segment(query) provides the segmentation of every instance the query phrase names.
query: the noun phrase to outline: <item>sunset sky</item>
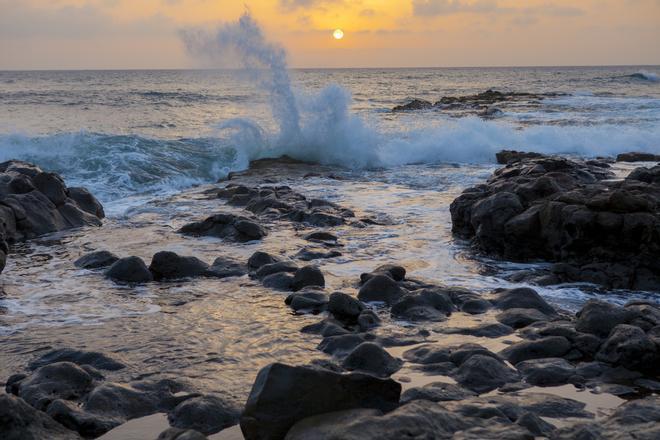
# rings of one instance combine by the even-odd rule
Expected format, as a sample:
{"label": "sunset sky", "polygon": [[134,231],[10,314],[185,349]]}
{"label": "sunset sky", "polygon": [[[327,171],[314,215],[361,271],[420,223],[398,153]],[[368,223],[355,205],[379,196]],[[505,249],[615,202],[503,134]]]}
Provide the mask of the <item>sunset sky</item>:
{"label": "sunset sky", "polygon": [[[197,27],[212,27],[239,17],[247,5],[268,36],[287,48],[292,67],[495,66],[534,65],[660,64],[660,0],[392,0],[208,0],[0,0],[0,69],[155,68],[201,67],[186,51],[180,37],[181,30]],[[340,27],[346,35],[342,40],[334,40],[331,32]]]}

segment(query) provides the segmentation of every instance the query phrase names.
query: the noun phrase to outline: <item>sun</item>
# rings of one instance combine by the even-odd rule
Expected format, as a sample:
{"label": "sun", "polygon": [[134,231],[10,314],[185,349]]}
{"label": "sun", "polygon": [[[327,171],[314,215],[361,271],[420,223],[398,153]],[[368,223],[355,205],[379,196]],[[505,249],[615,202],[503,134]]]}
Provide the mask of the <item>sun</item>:
{"label": "sun", "polygon": [[337,40],[341,40],[344,36],[344,32],[340,29],[336,29],[333,33],[333,37]]}

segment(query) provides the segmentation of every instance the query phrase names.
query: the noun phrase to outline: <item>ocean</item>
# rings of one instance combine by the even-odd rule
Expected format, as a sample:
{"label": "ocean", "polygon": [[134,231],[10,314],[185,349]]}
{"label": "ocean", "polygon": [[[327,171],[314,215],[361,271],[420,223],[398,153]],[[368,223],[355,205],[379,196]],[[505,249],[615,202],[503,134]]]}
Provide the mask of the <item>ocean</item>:
{"label": "ocean", "polygon": [[[660,152],[660,66],[616,67],[445,68],[429,69],[303,69],[290,71],[283,84],[277,83],[279,74],[244,70],[134,71],[0,71],[0,161],[18,157],[61,173],[72,184],[88,186],[116,215],[154,195],[168,194],[192,185],[216,181],[232,171],[246,169],[250,160],[287,155],[294,158],[353,170],[398,169],[413,164],[493,164],[495,152],[505,148],[593,157],[628,151]],[[488,120],[460,109],[392,113],[392,108],[416,98],[434,102],[445,96],[466,96],[491,90],[559,95],[542,99],[517,100],[496,105],[501,112]]]}

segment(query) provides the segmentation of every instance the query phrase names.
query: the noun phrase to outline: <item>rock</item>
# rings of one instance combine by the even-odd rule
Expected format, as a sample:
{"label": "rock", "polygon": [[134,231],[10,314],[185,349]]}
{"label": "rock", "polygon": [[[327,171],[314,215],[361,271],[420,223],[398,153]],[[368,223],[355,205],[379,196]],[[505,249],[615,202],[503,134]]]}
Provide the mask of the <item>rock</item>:
{"label": "rock", "polygon": [[276,363],[263,368],[258,374],[240,420],[241,428],[246,438],[275,439],[283,438],[295,423],[308,417],[331,412],[359,408],[376,409],[388,412],[397,406],[402,386],[390,379],[380,379],[373,376],[356,373],[340,374],[326,370],[290,366]]}
{"label": "rock", "polygon": [[329,319],[325,319],[314,324],[307,325],[301,329],[301,332],[306,333],[318,334],[324,337],[343,335],[349,334],[350,332],[342,327],[340,323],[334,321]]}
{"label": "rock", "polygon": [[5,384],[5,389],[6,393],[11,394],[18,395],[18,391],[21,381],[27,377],[28,375],[21,373],[11,375],[6,381]]}
{"label": "rock", "polygon": [[115,281],[131,283],[143,283],[153,281],[153,276],[144,262],[141,258],[134,256],[119,259],[106,271],[105,276]]}
{"label": "rock", "polygon": [[515,365],[525,360],[546,358],[555,357],[560,357],[569,352],[571,348],[571,344],[565,337],[557,336],[551,336],[532,341],[524,341],[516,343],[505,349],[500,354],[510,362]]}
{"label": "rock", "polygon": [[278,262],[262,265],[255,273],[256,278],[261,279],[269,275],[282,272],[293,273],[297,272],[298,267],[295,263],[288,261],[280,261]]}
{"label": "rock", "polygon": [[524,361],[517,364],[515,366],[529,384],[540,386],[554,386],[567,384],[576,373],[575,367],[570,363],[564,359],[560,358],[543,358]]}
{"label": "rock", "polygon": [[0,394],[0,438],[7,440],[37,440],[41,439],[58,440],[80,440],[81,438],[78,434],[65,428],[65,427],[55,421],[45,413],[35,409],[19,398],[8,394]]}
{"label": "rock", "polygon": [[343,426],[361,417],[380,416],[383,412],[373,409],[355,409],[353,410],[338,411],[309,417],[296,423],[288,432],[285,438],[287,440],[303,440],[322,439],[339,438]]}
{"label": "rock", "polygon": [[511,369],[503,362],[492,357],[479,354],[475,354],[462,363],[454,377],[459,384],[466,388],[479,393],[487,392],[497,388],[508,382],[513,382],[519,379],[515,370]]}
{"label": "rock", "polygon": [[506,325],[499,323],[494,323],[490,324],[483,324],[475,327],[461,328],[451,328],[443,329],[442,333],[453,334],[461,334],[479,337],[495,338],[508,335],[514,332],[514,329]]}
{"label": "rock", "polygon": [[309,310],[314,313],[318,313],[324,310],[328,303],[328,298],[326,294],[322,292],[313,290],[307,290],[300,292],[291,294],[286,298],[285,303],[291,307],[295,311]]}
{"label": "rock", "polygon": [[351,296],[341,292],[335,292],[330,295],[328,305],[328,310],[336,319],[349,324],[356,324],[358,318],[365,307],[361,302]]}
{"label": "rock", "polygon": [[410,111],[417,110],[421,110],[430,109],[434,106],[431,102],[419,99],[415,99],[405,104],[396,106],[392,110],[392,112]]}
{"label": "rock", "polygon": [[169,428],[161,433],[156,440],[207,440],[207,437],[197,431],[193,430],[185,430],[177,428]]}
{"label": "rock", "polygon": [[498,165],[499,164],[505,165],[511,162],[517,162],[523,159],[536,158],[540,158],[544,156],[540,153],[530,152],[524,152],[512,150],[503,150],[495,154]]}
{"label": "rock", "polygon": [[460,386],[443,382],[434,382],[421,387],[416,387],[406,390],[401,397],[401,403],[407,403],[414,400],[428,400],[433,402],[454,401],[463,400],[477,395],[476,393]]}
{"label": "rock", "polygon": [[327,336],[319,343],[318,349],[328,354],[340,357],[346,355],[359,345],[366,341],[362,335],[356,334],[343,334],[345,335]]}
{"label": "rock", "polygon": [[95,438],[102,435],[123,423],[123,420],[85,412],[76,403],[59,399],[52,402],[49,406],[47,412],[55,421],[87,438]]}
{"label": "rock", "polygon": [[47,365],[59,362],[71,362],[80,366],[87,365],[91,366],[97,369],[112,371],[122,370],[126,365],[110,357],[103,353],[91,351],[84,351],[67,348],[63,348],[50,351],[37,359],[29,363],[28,368],[34,370]]}
{"label": "rock", "polygon": [[248,272],[243,264],[231,259],[224,257],[217,257],[209,269],[205,273],[206,276],[219,278],[238,277],[245,275]]}
{"label": "rock", "polygon": [[388,276],[382,275],[376,275],[368,280],[360,289],[358,293],[358,299],[365,302],[384,302],[390,304],[401,298],[404,294],[403,289],[399,287],[395,281]]}
{"label": "rock", "polygon": [[212,236],[220,238],[224,238],[239,242],[243,242],[259,240],[266,236],[266,231],[258,224],[249,218],[227,214],[216,214],[200,222],[194,222],[183,226],[180,230],[181,233],[196,236]]}
{"label": "rock", "polygon": [[547,422],[535,414],[530,412],[527,412],[522,415],[516,420],[516,424],[527,429],[528,431],[536,437],[544,437],[551,438],[552,435],[555,429],[555,426]]}
{"label": "rock", "polygon": [[391,312],[394,317],[415,321],[425,320],[440,321],[446,319],[446,316],[450,315],[455,308],[449,296],[438,289],[423,289],[423,290],[403,296],[392,305]]}
{"label": "rock", "polygon": [[332,246],[336,246],[338,242],[338,237],[330,232],[322,231],[316,231],[305,235],[304,240],[310,241]]}
{"label": "rock", "polygon": [[262,279],[262,283],[264,287],[284,291],[289,291],[293,290],[294,276],[287,272],[279,272],[268,275]]}
{"label": "rock", "polygon": [[512,328],[517,329],[522,328],[539,321],[546,321],[550,318],[543,313],[535,309],[519,308],[514,308],[504,311],[506,312],[501,313],[496,316],[497,321]]}
{"label": "rock", "polygon": [[120,258],[108,251],[102,250],[87,254],[77,259],[74,263],[75,266],[80,268],[87,269],[91,269],[102,268],[110,266]]}
{"label": "rock", "polygon": [[345,359],[342,365],[346,370],[364,372],[382,377],[388,377],[400,369],[404,363],[400,360],[393,357],[380,346],[371,342],[364,342],[357,346]]}
{"label": "rock", "polygon": [[168,419],[172,427],[189,430],[194,430],[207,435],[216,433],[224,429],[237,424],[239,420],[240,411],[231,404],[217,396],[211,395],[194,397],[183,402],[176,406],[173,411],[168,414]]}
{"label": "rock", "polygon": [[153,275],[153,278],[158,281],[161,280],[198,277],[204,275],[209,269],[209,265],[193,256],[182,256],[170,251],[160,251],[153,255],[149,269]]}
{"label": "rock", "polygon": [[357,323],[361,331],[367,331],[373,328],[378,326],[380,323],[380,319],[374,311],[370,310],[365,310],[360,313],[357,319]]}
{"label": "rock", "polygon": [[628,153],[622,153],[617,155],[616,160],[618,162],[656,162],[660,161],[660,155],[650,154],[652,153],[634,152],[630,152]]}
{"label": "rock", "polygon": [[79,208],[101,219],[105,217],[104,209],[100,202],[85,188],[81,187],[68,187],[68,196],[75,201]]}
{"label": "rock", "polygon": [[314,266],[306,266],[299,269],[295,272],[292,286],[294,290],[299,290],[305,287],[312,286],[325,287],[325,280],[321,270]]}
{"label": "rock", "polygon": [[612,331],[607,339],[603,344],[597,354],[596,359],[601,361],[635,370],[652,370],[656,367],[660,358],[657,347],[649,337],[638,327],[624,324],[619,324]]}
{"label": "rock", "polygon": [[276,263],[282,261],[277,257],[273,256],[265,252],[257,251],[249,258],[247,264],[249,271],[253,272],[259,269],[263,266],[270,264]]}
{"label": "rock", "polygon": [[373,271],[369,273],[365,273],[361,274],[361,283],[365,283],[375,276],[378,275],[384,275],[389,277],[395,281],[399,282],[404,280],[406,273],[406,269],[402,266],[391,264],[386,264],[378,267]]}
{"label": "rock", "polygon": [[327,251],[324,249],[305,247],[296,254],[294,258],[304,261],[309,261],[321,259],[328,259],[337,257],[342,256],[341,252],[334,250]]}
{"label": "rock", "polygon": [[592,334],[602,338],[607,337],[610,333],[617,325],[629,322],[634,318],[634,312],[618,306],[603,301],[591,299],[587,302],[577,314],[578,319],[575,327],[577,331]]}
{"label": "rock", "polygon": [[534,309],[546,315],[552,316],[556,315],[555,309],[551,306],[535,291],[529,288],[516,288],[514,289],[507,289],[499,292],[493,301],[497,307],[504,310],[513,309]]}
{"label": "rock", "polygon": [[74,363],[68,362],[56,362],[36,369],[31,375],[21,381],[18,385],[18,395],[26,402],[37,409],[41,410],[45,410],[52,401],[58,399],[73,400],[81,398],[92,389],[94,381],[92,377],[83,369]]}
{"label": "rock", "polygon": [[463,302],[460,307],[460,311],[465,313],[472,314],[482,314],[488,311],[492,306],[490,302],[480,298],[473,299],[469,299]]}

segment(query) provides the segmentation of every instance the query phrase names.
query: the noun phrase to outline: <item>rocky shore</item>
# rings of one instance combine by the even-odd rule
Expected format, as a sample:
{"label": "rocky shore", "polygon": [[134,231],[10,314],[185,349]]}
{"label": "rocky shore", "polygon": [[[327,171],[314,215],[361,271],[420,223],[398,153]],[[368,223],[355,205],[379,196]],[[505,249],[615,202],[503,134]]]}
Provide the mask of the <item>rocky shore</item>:
{"label": "rocky shore", "polygon": [[[241,279],[243,283],[260,286],[291,309],[281,319],[296,322],[302,336],[313,338],[318,354],[300,365],[274,361],[259,370],[246,401],[196,386],[183,378],[152,378],[124,359],[120,351],[110,353],[58,345],[38,352],[23,367],[5,380],[5,394],[0,394],[0,439],[65,439],[98,438],[131,421],[155,414],[165,414],[169,426],[147,438],[171,439],[236,438],[238,425],[244,439],[585,439],[654,439],[660,437],[660,312],[658,301],[630,301],[621,305],[591,298],[575,313],[549,303],[535,287],[501,287],[486,293],[415,277],[403,263],[378,264],[331,289],[333,274],[321,263],[349,257],[358,244],[345,241],[342,227],[358,231],[387,226],[389,219],[320,198],[314,198],[259,172],[237,176],[203,192],[206,202],[219,204],[215,212],[197,212],[172,232],[191,241],[208,237],[220,243],[257,249],[243,259],[221,254],[213,261],[168,250],[153,252],[150,260],[97,248],[69,262],[85,274],[134,291],[148,285],[186,289],[197,280]],[[543,269],[521,270],[511,276],[517,281],[540,286],[585,281],[604,288],[660,291],[660,166],[642,166],[619,180],[607,160],[582,160],[508,151],[497,154],[502,165],[485,184],[466,189],[451,205],[452,228],[457,238],[470,240],[466,251],[511,261],[550,261]],[[11,243],[67,228],[99,225],[104,210],[92,195],[81,189],[66,187],[62,179],[23,162],[2,163],[7,195],[2,199],[5,239]],[[260,247],[263,241],[284,230],[293,230],[305,244],[293,255],[274,254]],[[621,401],[606,411],[596,409],[587,402],[603,394]]]}

